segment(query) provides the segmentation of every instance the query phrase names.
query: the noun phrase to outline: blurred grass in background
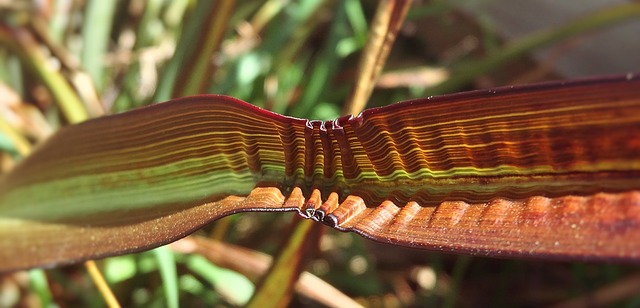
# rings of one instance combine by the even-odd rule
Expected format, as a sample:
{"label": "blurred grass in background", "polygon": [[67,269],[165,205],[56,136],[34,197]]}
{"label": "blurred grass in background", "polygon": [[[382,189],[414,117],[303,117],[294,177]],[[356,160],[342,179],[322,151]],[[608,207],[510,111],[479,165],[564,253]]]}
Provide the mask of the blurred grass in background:
{"label": "blurred grass in background", "polygon": [[[0,167],[6,171],[33,147],[63,125],[199,92],[230,95],[280,113],[315,119],[337,118],[353,86],[359,55],[366,43],[370,21],[377,7],[374,1],[339,0],[297,1],[223,1],[161,0],[95,1],[54,0],[0,2]],[[580,305],[585,298],[598,305],[640,306],[640,268],[634,266],[488,259],[455,256],[376,244],[358,236],[325,229],[318,252],[305,268],[366,306],[535,306],[559,303]],[[562,78],[554,69],[555,59],[589,37],[579,34],[640,16],[639,4],[612,5],[565,23],[506,43],[501,38],[490,15],[461,6],[455,1],[415,1],[368,106],[378,106],[421,96],[510,84]],[[244,305],[256,290],[255,279],[210,261],[204,253],[174,245],[139,254],[109,258],[98,262],[120,303],[126,306],[187,306]],[[101,307],[104,302],[81,266],[70,266],[45,271],[35,270],[0,276],[0,305]],[[212,241],[221,240],[275,256],[290,223],[292,214],[249,214],[229,216],[197,232]],[[530,57],[530,53],[553,42],[554,54],[541,63]],[[305,291],[298,291],[291,305],[317,305]]]}

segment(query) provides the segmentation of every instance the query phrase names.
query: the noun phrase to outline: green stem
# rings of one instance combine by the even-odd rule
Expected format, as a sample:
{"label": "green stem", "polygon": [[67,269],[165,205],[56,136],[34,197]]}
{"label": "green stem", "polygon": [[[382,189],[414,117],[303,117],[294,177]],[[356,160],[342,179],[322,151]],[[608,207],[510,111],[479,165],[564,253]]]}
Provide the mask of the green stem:
{"label": "green stem", "polygon": [[118,1],[108,1],[94,0],[88,1],[85,16],[86,21],[82,30],[83,42],[83,46],[81,54],[81,59],[82,65],[91,77],[94,83],[98,89],[102,89],[104,84],[103,80],[104,58],[109,40],[113,21],[113,17]]}
{"label": "green stem", "polygon": [[89,118],[85,106],[60,71],[53,68],[38,47],[39,47],[30,34],[23,29],[17,28],[11,28],[4,24],[0,24],[0,44],[8,47],[18,56],[23,64],[31,69],[49,91],[57,104],[66,118],[71,123],[76,123],[81,122]]}

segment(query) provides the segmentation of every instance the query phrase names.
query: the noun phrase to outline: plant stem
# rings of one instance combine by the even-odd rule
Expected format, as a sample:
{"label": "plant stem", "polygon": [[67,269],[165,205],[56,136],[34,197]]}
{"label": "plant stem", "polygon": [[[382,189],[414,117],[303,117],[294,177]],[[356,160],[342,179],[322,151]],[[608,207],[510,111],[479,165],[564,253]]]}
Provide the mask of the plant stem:
{"label": "plant stem", "polygon": [[103,276],[97,267],[96,263],[91,260],[84,263],[84,264],[89,274],[92,279],[105,300],[108,307],[113,308],[117,308],[121,307],[112,291],[105,280]]}

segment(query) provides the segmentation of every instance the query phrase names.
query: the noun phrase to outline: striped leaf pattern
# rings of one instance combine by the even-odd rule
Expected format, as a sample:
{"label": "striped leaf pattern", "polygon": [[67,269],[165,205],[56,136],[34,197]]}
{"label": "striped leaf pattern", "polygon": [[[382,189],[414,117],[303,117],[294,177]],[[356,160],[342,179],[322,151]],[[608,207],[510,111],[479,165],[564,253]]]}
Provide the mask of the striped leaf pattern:
{"label": "striped leaf pattern", "polygon": [[0,271],[57,264],[147,249],[175,240],[218,218],[241,211],[294,211],[344,231],[353,231],[382,242],[445,251],[497,256],[624,261],[640,261],[640,184],[640,78],[631,74],[626,76],[493,89],[408,101],[329,121],[313,121],[280,116],[227,96],[206,95],[183,98],[63,128],[0,181]]}

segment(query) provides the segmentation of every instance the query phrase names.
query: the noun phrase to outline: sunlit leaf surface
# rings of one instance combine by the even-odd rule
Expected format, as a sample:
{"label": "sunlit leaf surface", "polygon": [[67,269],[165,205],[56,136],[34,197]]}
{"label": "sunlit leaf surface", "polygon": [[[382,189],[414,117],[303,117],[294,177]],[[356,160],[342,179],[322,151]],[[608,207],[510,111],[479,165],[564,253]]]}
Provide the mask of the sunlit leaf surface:
{"label": "sunlit leaf surface", "polygon": [[194,96],[90,121],[62,129],[0,181],[0,270],[59,264],[147,249],[175,240],[220,217],[242,211],[293,211],[343,230],[351,230],[382,242],[447,251],[499,256],[638,261],[640,249],[640,197],[640,78],[630,75],[620,77],[505,88],[415,100],[366,111],[356,117],[345,117],[325,122],[283,117],[226,96]]}

